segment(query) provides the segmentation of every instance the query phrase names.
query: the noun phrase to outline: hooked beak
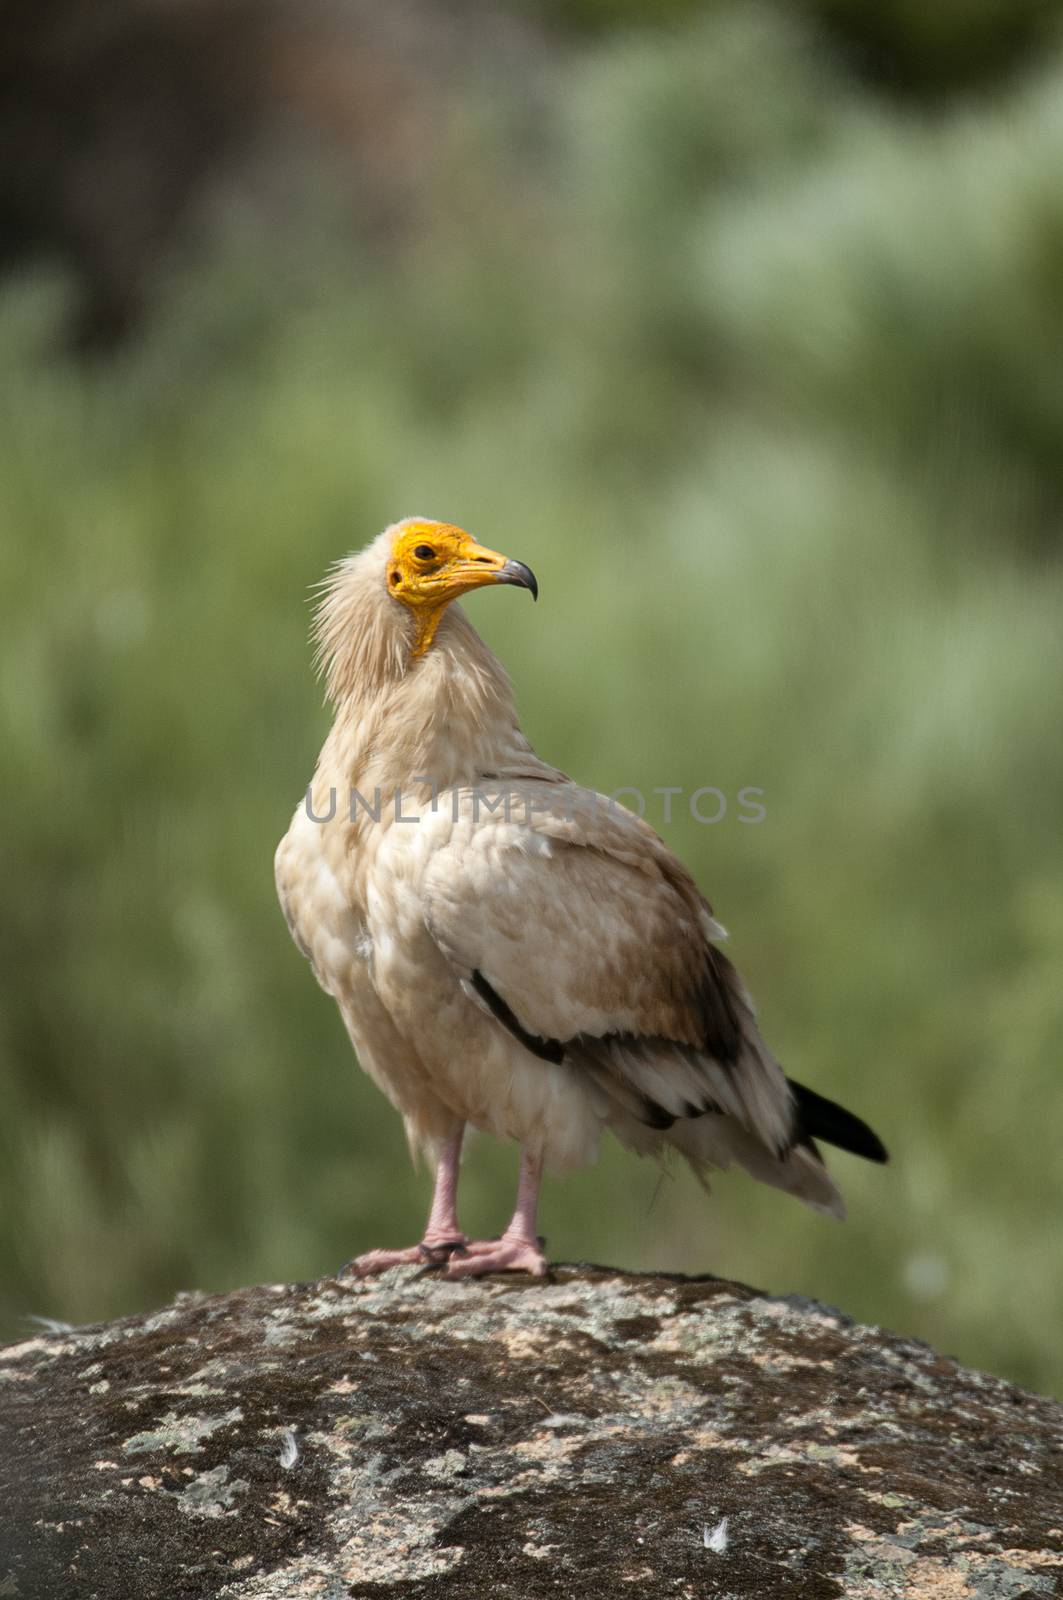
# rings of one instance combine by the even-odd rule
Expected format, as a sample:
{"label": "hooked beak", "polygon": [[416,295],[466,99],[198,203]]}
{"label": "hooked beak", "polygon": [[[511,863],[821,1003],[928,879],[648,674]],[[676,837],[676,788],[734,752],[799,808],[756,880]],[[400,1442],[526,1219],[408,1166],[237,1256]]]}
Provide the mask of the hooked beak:
{"label": "hooked beak", "polygon": [[527,565],[517,560],[508,559],[498,576],[496,582],[524,587],[530,591],[534,602],[538,597],[538,585],[535,575]]}

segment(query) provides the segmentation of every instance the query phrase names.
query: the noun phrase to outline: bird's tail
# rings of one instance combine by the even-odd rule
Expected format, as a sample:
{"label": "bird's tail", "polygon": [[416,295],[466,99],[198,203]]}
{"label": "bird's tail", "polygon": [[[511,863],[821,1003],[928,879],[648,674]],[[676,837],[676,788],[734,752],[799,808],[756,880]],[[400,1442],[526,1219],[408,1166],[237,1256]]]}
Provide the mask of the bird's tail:
{"label": "bird's tail", "polygon": [[697,1118],[678,1120],[663,1133],[663,1139],[681,1152],[705,1185],[710,1171],[725,1168],[733,1161],[744,1167],[754,1178],[786,1192],[815,1209],[838,1218],[845,1218],[844,1200],[823,1161],[816,1139],[876,1162],[885,1162],[889,1157],[880,1139],[864,1121],[839,1105],[800,1084],[788,1080],[795,1106],[794,1139],[790,1149],[776,1155],[763,1141],[731,1117],[710,1113]]}
{"label": "bird's tail", "polygon": [[845,1216],[844,1201],[812,1140],[797,1144],[783,1154],[776,1155],[757,1137],[732,1118],[709,1113],[698,1118],[677,1122],[662,1137],[684,1156],[705,1188],[712,1170],[724,1170],[735,1161],[757,1180],[787,1192],[811,1207],[839,1219]]}

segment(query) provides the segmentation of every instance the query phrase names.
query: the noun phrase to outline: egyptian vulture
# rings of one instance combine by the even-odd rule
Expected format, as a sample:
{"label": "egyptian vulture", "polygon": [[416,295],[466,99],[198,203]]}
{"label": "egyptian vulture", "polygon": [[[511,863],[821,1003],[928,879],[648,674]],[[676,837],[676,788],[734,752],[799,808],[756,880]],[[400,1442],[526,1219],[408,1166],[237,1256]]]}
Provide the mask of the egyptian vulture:
{"label": "egyptian vulture", "polygon": [[[360,1275],[419,1260],[458,1276],[510,1269],[542,1275],[546,1268],[536,1222],[543,1167],[568,1169],[593,1158],[604,1128],[640,1154],[676,1148],[701,1175],[736,1161],[754,1176],[834,1216],[844,1215],[842,1201],[816,1147],[817,1138],[878,1162],[887,1158],[880,1140],[860,1118],[786,1077],[760,1036],[747,991],[717,942],[725,935],[692,878],[644,820],[578,785],[538,757],[520,729],[508,677],[454,600],[485,584],[538,588],[530,568],[483,547],[457,526],[411,517],[332,569],[315,620],[319,656],[335,718],[308,791],[275,855],[276,882],[289,929],[323,988],[335,998],[360,1063],[402,1115],[410,1144],[435,1162],[435,1189],[423,1239],[410,1248],[373,1250],[351,1265]],[[468,1124],[520,1143],[517,1208],[500,1239],[472,1242],[460,1229],[456,1202],[463,1133]]]}

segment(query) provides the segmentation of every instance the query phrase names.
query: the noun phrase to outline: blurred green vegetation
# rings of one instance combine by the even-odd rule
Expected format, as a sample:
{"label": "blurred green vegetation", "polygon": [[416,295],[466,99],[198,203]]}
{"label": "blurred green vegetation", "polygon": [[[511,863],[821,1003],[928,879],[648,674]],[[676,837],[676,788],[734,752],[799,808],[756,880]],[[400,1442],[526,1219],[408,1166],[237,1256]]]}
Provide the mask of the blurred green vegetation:
{"label": "blurred green vegetation", "polygon": [[[866,83],[908,101],[933,103],[943,96],[991,85],[1028,65],[1041,51],[1059,44],[1063,12],[1058,0],[939,0],[931,6],[917,0],[796,0],[786,9],[818,28],[820,44]],[[566,31],[593,33],[627,27],[666,28],[706,14],[734,12],[736,0],[515,0],[519,8]]]}
{"label": "blurred green vegetation", "polygon": [[[273,894],[271,855],[310,774],[327,722],[309,668],[307,592],[331,560],[404,513],[449,517],[535,567],[544,593],[537,609],[508,593],[475,596],[468,609],[514,675],[527,733],[548,757],[591,785],[762,787],[762,826],[649,814],[715,902],[775,1049],[792,1073],[868,1116],[895,1154],[885,1171],[834,1155],[852,1218],[843,1229],[736,1175],[721,1179],[710,1204],[691,1181],[605,1149],[599,1167],[548,1187],[543,1220],[552,1256],[717,1272],[831,1301],[1042,1389],[1060,1387],[1063,996],[1063,571],[1063,62],[1044,56],[1006,92],[927,118],[884,108],[790,12],[721,4],[658,32],[606,35],[559,65],[532,148],[519,95],[462,104],[441,134],[433,216],[420,240],[385,265],[350,238],[327,203],[289,239],[231,231],[210,264],[176,275],[164,310],[139,343],[88,368],[59,354],[66,284],[29,276],[0,294],[0,701],[1,717],[0,1282],[8,1334],[30,1313],[93,1320],[157,1302],[177,1289],[323,1274],[366,1246],[416,1238],[428,1182],[411,1174],[398,1120],[355,1066],[338,1016],[291,944]],[[495,1232],[510,1204],[515,1154],[482,1140],[466,1162],[465,1225]]]}

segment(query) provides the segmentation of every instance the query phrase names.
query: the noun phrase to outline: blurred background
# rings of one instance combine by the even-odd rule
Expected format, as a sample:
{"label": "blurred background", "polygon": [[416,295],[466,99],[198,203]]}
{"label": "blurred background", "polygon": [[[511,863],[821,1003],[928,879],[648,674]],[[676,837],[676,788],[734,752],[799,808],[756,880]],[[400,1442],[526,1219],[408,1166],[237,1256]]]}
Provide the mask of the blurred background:
{"label": "blurred background", "polygon": [[[735,1174],[707,1201],[692,1182],[606,1148],[598,1167],[547,1187],[543,1223],[552,1256],[728,1274],[775,1291],[810,1294],[1040,1389],[1063,1389],[1063,1091],[1063,14],[1046,0],[590,1],[489,5],[452,0],[7,0],[0,27],[0,1316],[5,1337],[25,1334],[29,1314],[86,1322],[157,1304],[176,1291],[325,1274],[365,1247],[419,1237],[429,1180],[411,1171],[398,1118],[356,1068],[337,1013],[292,945],[273,894],[272,851],[304,789],[327,725],[307,646],[309,590],[333,559],[409,512],[454,520],[536,569],[543,603],[480,594],[468,610],[513,673],[527,733],[548,758],[593,786],[763,788],[762,825],[650,815],[717,905],[773,1046],[792,1074],[864,1113],[894,1151],[886,1171],[833,1155],[852,1217],[842,1228]],[[496,1233],[511,1205],[516,1153],[480,1139],[465,1166],[465,1226]]]}

